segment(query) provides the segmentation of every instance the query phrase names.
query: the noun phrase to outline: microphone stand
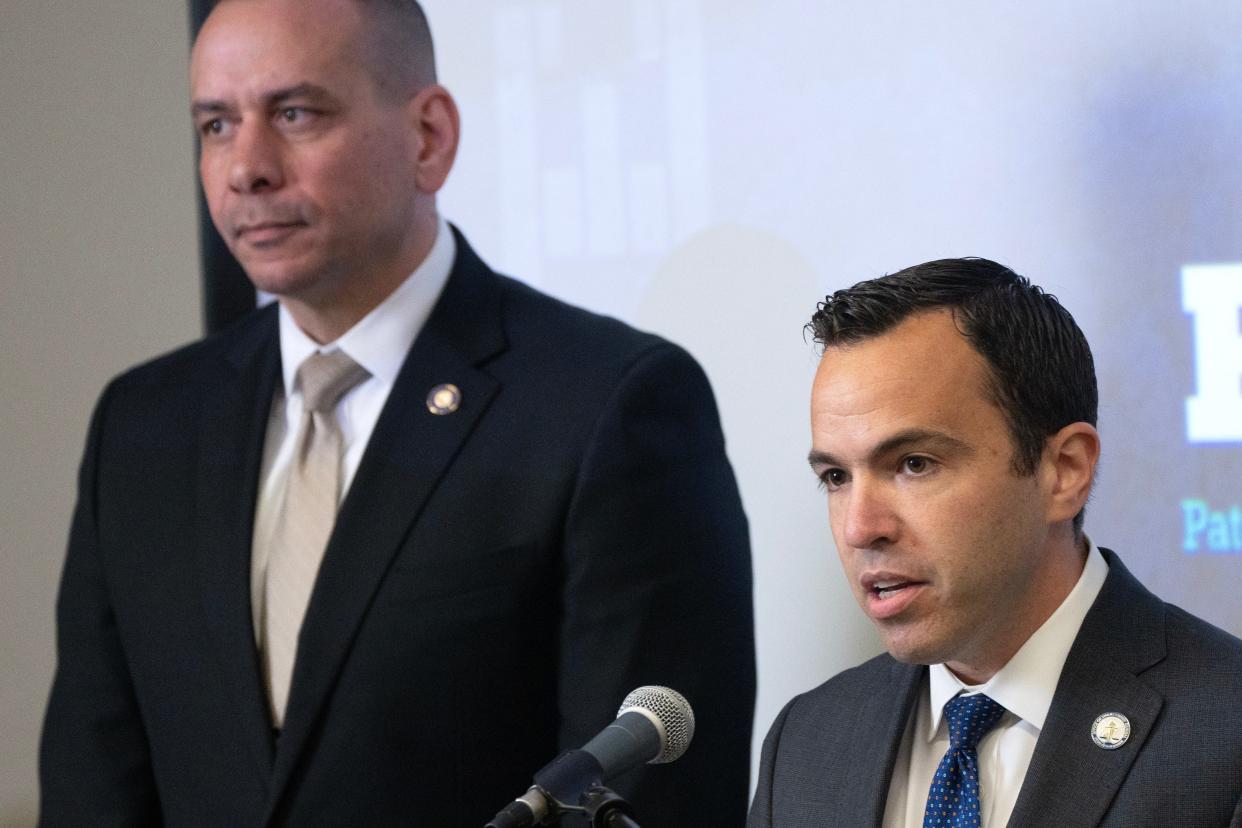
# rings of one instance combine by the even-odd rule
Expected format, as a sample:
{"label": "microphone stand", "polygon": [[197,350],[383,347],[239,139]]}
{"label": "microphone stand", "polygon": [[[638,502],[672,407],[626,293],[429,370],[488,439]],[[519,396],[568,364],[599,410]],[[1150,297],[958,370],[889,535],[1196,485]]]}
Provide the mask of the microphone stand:
{"label": "microphone stand", "polygon": [[[522,798],[512,803],[496,815],[486,828],[527,828],[533,825],[547,825],[560,824],[560,817],[567,813],[583,814],[591,828],[642,828],[632,817],[633,807],[616,793],[599,783],[594,783],[582,794],[578,805],[570,805],[558,800],[544,789],[535,786]],[[533,800],[529,798],[532,791],[539,795]]]}
{"label": "microphone stand", "polygon": [[581,799],[581,803],[593,828],[640,828],[639,824],[632,819],[633,807],[616,793],[602,785],[597,784],[588,789]]}

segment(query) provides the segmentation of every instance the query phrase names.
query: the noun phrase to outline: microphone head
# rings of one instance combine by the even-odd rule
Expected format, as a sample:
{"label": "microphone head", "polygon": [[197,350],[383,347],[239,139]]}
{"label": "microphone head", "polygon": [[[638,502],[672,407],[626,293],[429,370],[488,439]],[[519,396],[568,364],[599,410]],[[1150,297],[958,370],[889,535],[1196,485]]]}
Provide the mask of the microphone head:
{"label": "microphone head", "polygon": [[671,688],[653,685],[639,687],[628,694],[623,701],[617,714],[618,718],[624,714],[632,711],[644,714],[659,729],[661,741],[661,751],[656,757],[649,760],[647,764],[660,764],[674,761],[684,754],[694,736],[695,720],[693,711],[687,700],[679,693]]}

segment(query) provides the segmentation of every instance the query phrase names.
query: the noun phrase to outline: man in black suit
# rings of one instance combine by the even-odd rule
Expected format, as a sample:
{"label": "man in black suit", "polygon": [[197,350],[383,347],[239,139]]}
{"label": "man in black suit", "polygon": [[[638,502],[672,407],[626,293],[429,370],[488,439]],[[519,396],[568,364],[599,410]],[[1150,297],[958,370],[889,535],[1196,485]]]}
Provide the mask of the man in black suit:
{"label": "man in black suit", "polygon": [[1235,826],[1242,818],[1242,641],[1156,598],[1131,576],[1114,552],[1094,546],[1081,527],[1099,453],[1096,379],[1089,345],[1068,312],[1054,298],[999,264],[979,259],[933,261],[837,292],[821,304],[809,327],[824,350],[813,388],[811,466],[827,491],[831,529],[855,597],[884,638],[888,652],[790,701],[765,740],[750,828],[944,826]]}
{"label": "man in black suit", "polygon": [[[695,743],[681,762],[617,781],[647,826],[740,825],[744,820],[754,675],[748,533],[706,377],[686,352],[654,336],[562,304],[489,270],[436,212],[435,195],[451,168],[458,139],[458,110],[435,76],[427,24],[415,2],[342,0],[224,0],[212,11],[195,44],[190,74],[203,184],[214,222],[256,285],[280,299],[224,332],[125,373],[106,388],[92,420],[58,606],[58,664],[40,749],[43,824],[478,826],[527,787],[532,773],[562,749],[578,746],[610,721],[621,698],[636,685],[660,683],[682,690],[698,713]],[[344,369],[322,383],[316,371],[329,363]]]}

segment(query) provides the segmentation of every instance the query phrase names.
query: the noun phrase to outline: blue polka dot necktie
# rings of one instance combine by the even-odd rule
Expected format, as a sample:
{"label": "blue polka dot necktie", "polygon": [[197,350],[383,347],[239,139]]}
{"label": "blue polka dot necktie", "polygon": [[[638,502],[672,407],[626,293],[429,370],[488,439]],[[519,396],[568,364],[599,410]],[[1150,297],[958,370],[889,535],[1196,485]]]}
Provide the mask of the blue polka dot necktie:
{"label": "blue polka dot necktie", "polygon": [[966,828],[980,825],[979,775],[976,748],[981,738],[994,727],[1004,713],[1004,708],[986,695],[977,694],[968,696],[958,696],[949,701],[944,708],[949,730],[950,746],[937,768],[928,795],[923,824],[925,828]]}

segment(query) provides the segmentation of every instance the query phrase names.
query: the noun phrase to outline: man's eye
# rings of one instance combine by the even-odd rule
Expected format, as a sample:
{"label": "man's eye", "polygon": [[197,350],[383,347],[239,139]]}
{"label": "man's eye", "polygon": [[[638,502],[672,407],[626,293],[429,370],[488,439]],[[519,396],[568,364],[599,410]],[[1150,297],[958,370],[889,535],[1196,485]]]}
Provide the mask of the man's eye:
{"label": "man's eye", "polygon": [[285,122],[291,124],[296,124],[305,121],[308,114],[306,110],[300,107],[287,107],[280,110],[279,115],[280,119]]}
{"label": "man's eye", "polygon": [[927,472],[931,467],[931,462],[928,458],[919,456],[912,456],[904,459],[903,464],[906,471],[915,474],[922,474]]}
{"label": "man's eye", "polygon": [[200,127],[200,131],[205,135],[218,135],[224,130],[223,119],[216,118],[205,122]]}
{"label": "man's eye", "polygon": [[841,469],[837,468],[833,468],[825,471],[821,476],[821,484],[830,490],[838,488],[846,482],[846,473]]}

